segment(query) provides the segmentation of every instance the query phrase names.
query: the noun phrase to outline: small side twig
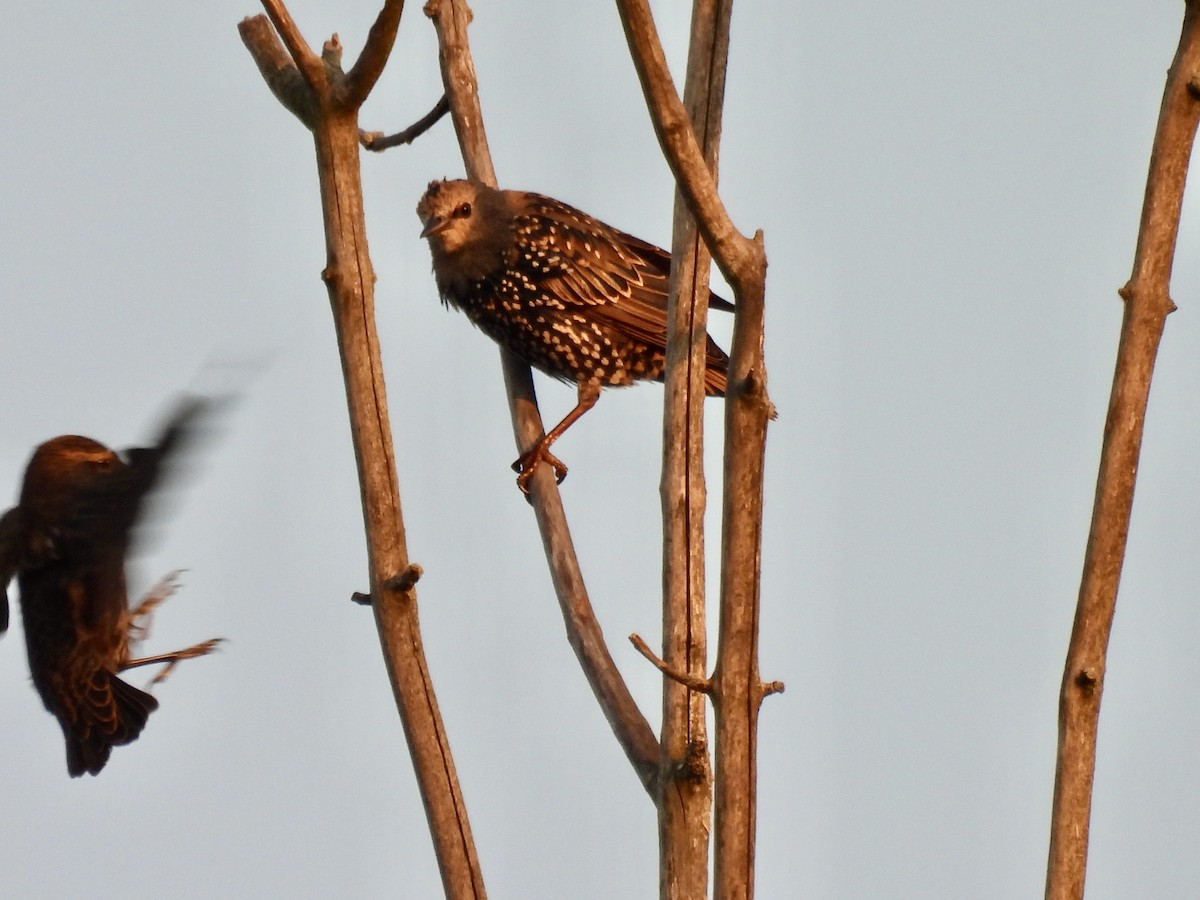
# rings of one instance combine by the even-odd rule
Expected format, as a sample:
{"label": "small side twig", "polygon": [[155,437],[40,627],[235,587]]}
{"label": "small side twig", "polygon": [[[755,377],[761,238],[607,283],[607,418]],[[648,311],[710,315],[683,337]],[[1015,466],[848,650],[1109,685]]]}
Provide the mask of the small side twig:
{"label": "small side twig", "polygon": [[449,100],[444,93],[431,111],[407,128],[387,137],[381,132],[360,132],[360,141],[363,147],[374,152],[381,152],[392,147],[409,144],[426,132],[450,111]]}
{"label": "small side twig", "polygon": [[703,694],[708,694],[711,690],[711,684],[708,679],[696,677],[684,672],[677,671],[656,655],[640,635],[634,633],[629,636],[630,641],[639,652],[668,678],[693,691]]}
{"label": "small side twig", "polygon": [[763,683],[762,688],[763,697],[764,697],[785,692],[785,684],[781,681],[774,681]]}
{"label": "small side twig", "polygon": [[[383,585],[385,589],[402,593],[411,592],[423,574],[422,566],[411,562],[400,574],[384,581]],[[359,605],[369,606],[374,603],[374,597],[369,593],[356,591],[351,594],[351,601]]]}

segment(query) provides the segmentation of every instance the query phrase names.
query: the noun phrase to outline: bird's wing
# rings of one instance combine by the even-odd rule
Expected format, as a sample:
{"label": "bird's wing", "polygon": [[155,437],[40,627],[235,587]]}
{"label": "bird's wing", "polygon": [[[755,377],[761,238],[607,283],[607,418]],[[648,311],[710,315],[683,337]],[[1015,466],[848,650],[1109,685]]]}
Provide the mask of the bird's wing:
{"label": "bird's wing", "polygon": [[[567,304],[587,307],[589,315],[607,322],[636,339],[652,346],[665,347],[667,296],[671,256],[663,250],[624,232],[615,229],[565,204],[537,196],[540,215],[555,226],[556,233],[546,267],[551,270],[541,276],[541,286]],[[711,364],[720,365],[726,357],[722,350],[709,339],[707,353]],[[709,308],[732,310],[732,305],[710,292]],[[557,266],[553,265],[554,252],[563,257]]]}
{"label": "bird's wing", "polygon": [[7,595],[7,586],[16,574],[19,567],[20,554],[21,516],[20,507],[14,507],[6,512],[0,519],[0,635],[7,630],[9,623],[9,603]]}
{"label": "bird's wing", "polygon": [[171,460],[182,455],[188,447],[197,441],[204,421],[216,406],[216,401],[195,397],[186,397],[178,403],[166,421],[156,443],[150,447],[126,449],[123,454],[127,463],[120,477],[105,485],[103,496],[97,498],[105,513],[111,516],[114,526],[122,530],[124,539],[128,541],[130,532],[142,517],[145,498],[161,486]]}

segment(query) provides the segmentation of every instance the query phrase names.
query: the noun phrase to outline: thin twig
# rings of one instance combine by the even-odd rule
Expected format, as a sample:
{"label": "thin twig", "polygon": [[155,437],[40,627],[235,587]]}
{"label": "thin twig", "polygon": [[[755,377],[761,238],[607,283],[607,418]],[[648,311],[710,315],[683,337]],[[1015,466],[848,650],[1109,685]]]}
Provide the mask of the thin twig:
{"label": "thin twig", "polygon": [[687,673],[676,670],[658,657],[640,635],[634,633],[629,636],[629,640],[639,652],[668,678],[690,690],[702,694],[708,694],[711,690],[711,685],[708,679],[696,677]]}
{"label": "thin twig", "polygon": [[444,93],[431,111],[404,130],[390,136],[384,136],[382,132],[360,132],[360,141],[366,149],[377,152],[381,152],[392,147],[409,144],[428,130],[450,111],[448,97]]}
{"label": "thin twig", "polygon": [[1169,296],[1170,277],[1177,240],[1186,177],[1200,114],[1200,103],[1192,86],[1200,73],[1200,1],[1188,0],[1178,50],[1168,73],[1152,152],[1132,277],[1120,292],[1125,308],[1104,435],[1094,505],[1074,623],[1060,691],[1058,746],[1046,888],[1047,900],[1081,900],[1086,869],[1099,714],[1106,667],[1106,657],[1125,552],[1146,412],[1153,370],[1167,315],[1175,308]]}

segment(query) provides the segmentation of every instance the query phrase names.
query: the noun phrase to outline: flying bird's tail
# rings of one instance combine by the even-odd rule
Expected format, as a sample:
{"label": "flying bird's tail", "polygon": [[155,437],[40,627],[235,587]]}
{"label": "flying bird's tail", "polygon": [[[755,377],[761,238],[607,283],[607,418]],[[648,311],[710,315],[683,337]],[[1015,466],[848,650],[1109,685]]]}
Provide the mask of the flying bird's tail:
{"label": "flying bird's tail", "polygon": [[111,672],[102,670],[96,672],[90,680],[85,696],[81,697],[74,721],[70,722],[63,718],[62,725],[66,742],[68,771],[71,777],[78,777],[86,772],[95,775],[103,769],[113,747],[130,743],[137,738],[145,726],[150,713],[158,707],[158,701],[151,695],[127,683]]}

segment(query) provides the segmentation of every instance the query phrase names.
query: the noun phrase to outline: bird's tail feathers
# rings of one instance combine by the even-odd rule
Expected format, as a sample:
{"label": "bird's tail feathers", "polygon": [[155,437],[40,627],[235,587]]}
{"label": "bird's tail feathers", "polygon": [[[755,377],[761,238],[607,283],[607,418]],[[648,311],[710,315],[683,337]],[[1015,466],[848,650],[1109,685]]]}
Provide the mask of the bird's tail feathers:
{"label": "bird's tail feathers", "polygon": [[151,695],[129,684],[114,674],[106,671],[98,671],[93,675],[86,698],[73,724],[62,723],[66,739],[68,771],[71,777],[78,777],[86,772],[96,776],[107,763],[112,747],[130,743],[137,738],[147,723],[149,714],[158,707],[158,701]]}

